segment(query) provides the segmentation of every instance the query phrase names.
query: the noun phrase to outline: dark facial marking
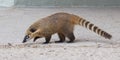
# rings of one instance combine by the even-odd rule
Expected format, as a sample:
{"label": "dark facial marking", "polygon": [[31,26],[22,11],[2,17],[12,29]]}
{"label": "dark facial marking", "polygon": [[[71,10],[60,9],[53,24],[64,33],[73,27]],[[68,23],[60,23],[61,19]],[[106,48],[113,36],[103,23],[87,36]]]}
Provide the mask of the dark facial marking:
{"label": "dark facial marking", "polygon": [[31,28],[30,30],[31,32],[35,32],[37,30],[35,28]]}

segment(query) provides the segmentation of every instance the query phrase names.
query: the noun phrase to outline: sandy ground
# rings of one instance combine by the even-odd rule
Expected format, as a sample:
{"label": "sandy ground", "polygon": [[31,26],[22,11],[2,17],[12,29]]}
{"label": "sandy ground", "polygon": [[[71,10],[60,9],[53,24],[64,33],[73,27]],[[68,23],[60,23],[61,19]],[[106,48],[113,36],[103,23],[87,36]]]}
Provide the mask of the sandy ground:
{"label": "sandy ground", "polygon": [[[0,49],[0,60],[120,60],[120,20],[119,21],[120,15],[120,8],[110,7],[112,8],[96,8],[90,7],[92,8],[0,8]],[[93,23],[102,29],[106,31],[112,35],[113,37],[111,40],[105,39],[102,37],[101,37],[87,29],[80,26],[76,26],[75,29],[75,34],[76,38],[75,43],[69,43],[71,44],[65,43],[61,43],[57,44],[53,42],[58,40],[58,37],[55,33],[55,36],[54,34],[50,43],[45,45],[41,43],[45,41],[44,38],[38,40],[34,43],[33,44],[32,40],[24,44],[21,43],[23,39],[25,32],[25,31],[30,25],[31,24],[39,19],[47,16],[57,12],[66,12],[75,14],[79,16],[83,17],[89,21]]]}

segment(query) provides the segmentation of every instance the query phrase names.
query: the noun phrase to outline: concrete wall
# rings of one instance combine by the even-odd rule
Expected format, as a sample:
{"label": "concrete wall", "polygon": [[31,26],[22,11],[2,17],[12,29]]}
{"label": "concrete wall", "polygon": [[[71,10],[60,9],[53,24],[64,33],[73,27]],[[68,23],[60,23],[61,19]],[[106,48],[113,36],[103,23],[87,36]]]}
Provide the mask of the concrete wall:
{"label": "concrete wall", "polygon": [[120,0],[15,0],[15,5],[18,6],[37,6],[42,7],[46,6],[49,7],[47,6],[52,7],[56,6],[65,7],[78,6],[120,6]]}
{"label": "concrete wall", "polygon": [[14,0],[0,0],[0,7],[10,7],[14,5]]}
{"label": "concrete wall", "polygon": [[0,0],[0,6],[2,6],[9,7],[15,5],[13,6],[26,7],[34,7],[32,6],[41,7],[57,7],[55,6],[59,7],[57,6],[64,7],[79,6],[120,6],[120,0]]}

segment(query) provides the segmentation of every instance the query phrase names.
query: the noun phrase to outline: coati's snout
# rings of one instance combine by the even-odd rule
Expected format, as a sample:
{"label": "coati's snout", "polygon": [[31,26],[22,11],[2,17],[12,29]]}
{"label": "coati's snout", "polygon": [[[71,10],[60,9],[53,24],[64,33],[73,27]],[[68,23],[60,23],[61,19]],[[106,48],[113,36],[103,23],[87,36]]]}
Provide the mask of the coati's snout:
{"label": "coati's snout", "polygon": [[25,43],[26,42],[30,39],[29,35],[26,35],[24,38],[24,39],[22,43]]}
{"label": "coati's snout", "polygon": [[26,32],[26,34],[24,38],[22,43],[24,43],[31,39],[32,38],[34,37],[30,37],[34,35],[32,34],[36,31],[33,29],[28,29]]}

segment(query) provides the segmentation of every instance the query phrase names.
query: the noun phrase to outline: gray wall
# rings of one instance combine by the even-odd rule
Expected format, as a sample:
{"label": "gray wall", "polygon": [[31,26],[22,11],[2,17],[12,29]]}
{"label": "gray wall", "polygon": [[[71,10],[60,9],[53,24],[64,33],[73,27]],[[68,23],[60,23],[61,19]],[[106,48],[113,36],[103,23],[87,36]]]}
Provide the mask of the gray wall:
{"label": "gray wall", "polygon": [[14,5],[14,0],[0,0],[0,7],[10,7]]}
{"label": "gray wall", "polygon": [[55,6],[60,7],[58,6],[62,7],[66,7],[77,6],[120,6],[120,0],[15,0],[15,6],[24,7],[31,7],[35,6],[40,7],[57,7]]}

